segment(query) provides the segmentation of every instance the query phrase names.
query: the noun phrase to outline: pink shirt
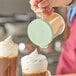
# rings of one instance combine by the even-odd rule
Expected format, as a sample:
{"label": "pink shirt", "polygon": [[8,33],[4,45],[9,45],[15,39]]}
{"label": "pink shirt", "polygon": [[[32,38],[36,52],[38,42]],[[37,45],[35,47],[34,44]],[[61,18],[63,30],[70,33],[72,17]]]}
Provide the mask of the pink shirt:
{"label": "pink shirt", "polygon": [[75,15],[70,25],[70,33],[69,37],[65,43],[64,43],[62,47],[63,47],[60,57],[58,65],[57,64],[56,74],[65,74],[72,73],[76,73],[76,15]]}

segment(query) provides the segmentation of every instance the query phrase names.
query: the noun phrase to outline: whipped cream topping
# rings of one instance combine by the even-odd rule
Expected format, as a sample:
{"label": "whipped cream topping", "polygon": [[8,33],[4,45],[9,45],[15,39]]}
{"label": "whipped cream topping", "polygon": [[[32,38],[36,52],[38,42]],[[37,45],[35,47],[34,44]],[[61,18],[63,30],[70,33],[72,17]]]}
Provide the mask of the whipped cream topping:
{"label": "whipped cream topping", "polygon": [[48,62],[46,57],[44,55],[38,54],[37,50],[35,50],[35,51],[30,54],[31,55],[27,55],[23,57],[22,56],[21,62],[22,68],[22,72],[27,73],[25,74],[38,73],[47,71]]}
{"label": "whipped cream topping", "polygon": [[13,57],[18,55],[18,45],[11,40],[11,37],[8,37],[8,38],[1,42],[0,43],[0,57]]}

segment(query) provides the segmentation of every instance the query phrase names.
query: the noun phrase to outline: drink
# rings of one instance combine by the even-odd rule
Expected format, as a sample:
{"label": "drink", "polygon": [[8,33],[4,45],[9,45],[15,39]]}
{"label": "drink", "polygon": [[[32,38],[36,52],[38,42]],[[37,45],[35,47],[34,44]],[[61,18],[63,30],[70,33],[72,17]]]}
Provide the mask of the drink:
{"label": "drink", "polygon": [[16,76],[16,67],[17,61],[17,57],[13,57],[15,58],[0,58],[0,65],[3,65],[1,66],[0,67],[0,76]]}
{"label": "drink", "polygon": [[4,40],[6,41],[0,42],[0,76],[16,76],[17,64],[18,48],[17,44],[15,44],[9,37],[8,39]]}
{"label": "drink", "polygon": [[[22,76],[47,76],[48,72],[47,70],[48,64],[46,57],[44,55],[38,54],[37,50],[36,50],[29,55],[25,56],[21,59],[22,71]],[[50,73],[49,75],[51,76]]]}
{"label": "drink", "polygon": [[28,31],[28,36],[31,41],[36,45],[41,47],[42,48],[47,48],[49,43],[51,43],[52,40],[59,35],[63,33],[65,27],[65,23],[63,18],[58,14],[57,13],[53,13],[49,16],[45,16],[44,14],[43,19],[36,19],[29,24]]}
{"label": "drink", "polygon": [[28,74],[22,73],[22,76],[46,76],[47,72],[43,72],[39,73],[33,73],[35,74],[31,73],[33,74]]}

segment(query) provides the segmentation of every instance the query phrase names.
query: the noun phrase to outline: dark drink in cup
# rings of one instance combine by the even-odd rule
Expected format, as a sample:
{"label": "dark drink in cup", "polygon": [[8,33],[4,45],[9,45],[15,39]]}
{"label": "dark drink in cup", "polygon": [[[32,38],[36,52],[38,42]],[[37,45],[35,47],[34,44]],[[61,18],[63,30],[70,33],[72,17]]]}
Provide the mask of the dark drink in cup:
{"label": "dark drink in cup", "polygon": [[42,72],[40,73],[33,73],[35,74],[31,73],[33,74],[28,74],[22,73],[22,76],[46,76],[46,73],[48,72]]}
{"label": "dark drink in cup", "polygon": [[18,50],[18,45],[14,43],[11,39],[11,37],[10,37],[5,40],[1,42],[0,43],[0,76],[16,76],[17,64]]}
{"label": "dark drink in cup", "polygon": [[[47,59],[44,55],[38,54],[37,50],[36,50],[29,55],[24,56],[21,60],[22,70],[22,76],[47,76],[48,70],[47,72],[48,63]],[[48,75],[51,76],[51,75],[52,74]]]}

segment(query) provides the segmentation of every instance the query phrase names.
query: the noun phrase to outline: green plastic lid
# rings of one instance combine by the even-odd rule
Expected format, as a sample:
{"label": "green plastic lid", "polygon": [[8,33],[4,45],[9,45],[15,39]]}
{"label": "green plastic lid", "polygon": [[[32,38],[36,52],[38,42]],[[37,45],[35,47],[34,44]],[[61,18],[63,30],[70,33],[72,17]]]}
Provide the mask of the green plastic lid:
{"label": "green plastic lid", "polygon": [[30,23],[28,27],[28,35],[31,41],[36,45],[41,47],[42,48],[46,48],[51,41],[52,41],[53,37],[53,32],[52,28],[50,24],[44,20],[40,19],[36,19]]}

